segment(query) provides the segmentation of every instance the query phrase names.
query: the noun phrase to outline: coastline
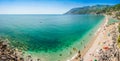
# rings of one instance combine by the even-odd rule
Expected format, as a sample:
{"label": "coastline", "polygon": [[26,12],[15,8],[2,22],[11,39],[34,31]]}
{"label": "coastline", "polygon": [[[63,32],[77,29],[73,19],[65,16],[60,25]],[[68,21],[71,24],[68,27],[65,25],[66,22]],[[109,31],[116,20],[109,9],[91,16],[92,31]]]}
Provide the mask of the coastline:
{"label": "coastline", "polygon": [[[76,42],[71,46],[65,49],[60,52],[58,51],[59,52],[49,53],[50,52],[46,53],[47,52],[43,53],[45,52],[40,53],[40,54],[39,56],[38,53],[40,52],[37,52],[35,51],[35,54],[38,54],[36,55],[35,55],[34,54],[34,51],[33,54],[31,53],[33,52],[27,51],[28,53],[29,54],[25,56],[31,55],[32,57],[33,58],[34,58],[34,55],[35,57],[36,60],[36,56],[38,56],[38,58],[39,58],[43,61],[53,61],[51,60],[57,61],[55,60],[60,61],[58,60],[62,61],[66,61],[66,60],[70,58],[68,57],[72,57],[76,52],[77,54],[77,51],[84,48],[83,46],[87,44],[87,41],[91,41],[89,40],[93,38],[89,36],[93,35],[91,36],[95,35],[91,33],[94,32],[100,27],[94,26],[95,25],[97,25],[101,24],[102,21],[103,23],[104,16],[100,15],[102,16],[91,15],[93,16],[89,17],[87,14],[87,18],[88,17],[92,19],[95,17],[99,17],[95,19],[97,20],[99,20],[92,23],[94,24],[93,26],[93,30],[92,27],[89,31],[88,29],[87,31],[80,39],[79,37],[76,41],[78,42]],[[88,22],[89,19],[86,19],[86,21],[85,23],[84,21],[85,25],[87,21]],[[23,40],[24,38],[23,43],[24,41],[25,40],[26,40],[23,36]],[[75,52],[74,48],[77,49]],[[68,41],[69,36],[68,38],[66,38]],[[92,21],[94,20],[89,20]],[[17,29],[12,29],[15,30]],[[79,33],[78,36],[80,35]],[[86,14],[85,17],[86,18]],[[82,27],[84,27],[83,25]],[[89,27],[91,27],[90,25]],[[70,29],[72,29],[71,27]],[[78,29],[80,29],[79,27]],[[77,31],[76,33],[78,33]],[[19,40],[21,40],[20,38]],[[81,38],[81,42],[80,40]],[[76,26],[76,23],[75,24]],[[10,40],[11,42],[11,39]],[[79,44],[76,44],[77,43]],[[26,55],[26,52],[25,53]]]}
{"label": "coastline", "polygon": [[[82,57],[86,56],[85,55],[92,46],[96,40],[98,38],[96,37],[100,37],[98,35],[104,27],[105,26],[107,25],[109,19],[107,15],[103,15],[106,17],[102,20],[104,20],[102,24],[100,24],[100,26],[94,34],[92,38],[86,45],[86,46],[83,47],[85,48],[80,51],[80,55],[79,52],[75,54],[72,58],[67,60],[68,61],[79,61],[81,56]],[[83,59],[84,58],[82,58],[82,59]]]}
{"label": "coastline", "polygon": [[[87,41],[89,42],[83,42],[86,44],[83,45],[81,50],[79,50],[77,49],[74,53],[70,53],[73,54],[67,58],[68,59],[64,58],[66,59],[62,61],[67,61],[65,60],[69,61],[79,61],[82,59],[80,58],[85,59],[81,61],[89,61],[87,60],[93,61],[89,59],[96,59],[94,58],[93,58],[93,54],[95,57],[94,52],[96,54],[97,53],[96,50],[101,49],[103,49],[103,46],[100,47],[101,43],[104,43],[106,41],[107,43],[106,39],[103,38],[110,38],[109,39],[112,44],[111,40],[112,42],[112,37],[110,37],[107,35],[109,34],[107,33],[112,34],[111,31],[114,31],[115,28],[113,26],[116,26],[116,23],[111,23],[109,26],[108,22],[109,22],[111,17],[106,15],[105,14],[103,19],[102,17],[102,21],[98,24],[97,25],[97,26],[93,28],[95,28],[94,33],[92,29],[90,32],[92,31],[93,32],[87,35],[91,36],[90,40],[89,38],[87,38],[88,40]],[[24,56],[23,56],[25,60],[36,60],[34,61],[39,60],[45,61],[47,57],[43,57],[41,53],[41,56],[37,55],[36,56],[29,53],[27,54],[24,50],[23,52],[25,53]],[[60,58],[56,60],[61,61],[63,60],[59,60],[62,58]],[[80,47],[80,44],[77,44],[78,47]],[[98,58],[100,57],[97,57],[97,60],[100,60]],[[59,53],[58,56],[60,57]],[[49,59],[46,60],[49,61]],[[66,60],[69,59],[71,60]],[[117,26],[116,28],[117,30]],[[117,32],[119,31],[115,31]],[[46,54],[45,56],[47,56]],[[118,25],[118,22],[117,23]],[[91,57],[92,55],[92,58]],[[73,58],[70,58],[71,57]]]}

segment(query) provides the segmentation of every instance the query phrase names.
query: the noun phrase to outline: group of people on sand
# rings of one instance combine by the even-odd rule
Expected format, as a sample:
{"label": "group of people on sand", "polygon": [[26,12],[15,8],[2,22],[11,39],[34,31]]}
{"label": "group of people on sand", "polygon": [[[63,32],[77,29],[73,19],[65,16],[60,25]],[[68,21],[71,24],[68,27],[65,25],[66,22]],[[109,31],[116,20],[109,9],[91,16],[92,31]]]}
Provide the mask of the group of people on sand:
{"label": "group of people on sand", "polygon": [[[107,45],[109,46],[109,49],[104,51],[103,49],[100,50],[101,54],[99,55],[99,59],[97,60],[102,61],[120,61],[120,57],[119,59],[120,55],[120,53],[119,55],[120,51],[117,45],[117,38],[119,33],[118,32],[117,28],[115,27],[113,27],[111,33],[113,42],[112,40],[112,44]],[[112,24],[110,25],[116,25],[114,24],[116,23]]]}
{"label": "group of people on sand", "polygon": [[[101,41],[97,43],[94,45],[98,45],[98,48],[95,48],[94,52],[90,52],[92,51],[88,52],[88,56],[87,54],[86,58],[88,58],[88,60],[88,61],[120,61],[120,50],[118,46],[117,45],[117,39],[119,35],[118,29],[117,26],[118,26],[117,23],[113,23],[113,24],[105,26],[103,29],[103,31],[99,34],[103,36],[100,36],[100,37],[105,39],[99,39],[99,37],[97,41]],[[75,58],[75,60],[69,60],[72,61],[87,61],[87,60],[87,59],[86,60],[84,56],[84,58],[83,58],[78,55],[80,54],[80,51],[78,51],[78,54]],[[77,58],[79,57],[79,59]]]}
{"label": "group of people on sand", "polygon": [[[4,40],[0,38],[0,61],[34,61],[32,58],[33,57],[29,55],[25,57],[23,52],[20,50],[10,47],[10,46],[7,40]],[[35,61],[41,61],[40,59],[36,59]]]}
{"label": "group of people on sand", "polygon": [[[99,49],[97,49],[95,54],[91,54],[90,56],[92,56],[96,58],[97,60],[98,61],[120,61],[120,57],[119,59],[120,55],[119,53],[120,51],[117,45],[117,40],[118,34],[119,34],[116,26],[114,25],[116,24],[112,24],[110,24],[112,25],[106,26],[110,28],[107,29],[104,29],[104,32],[103,32],[105,39],[102,41],[102,44],[98,44],[102,47]],[[108,26],[111,26],[112,27],[110,27]],[[110,34],[109,35],[109,33],[110,33]],[[105,36],[106,36],[107,37],[105,37]]]}

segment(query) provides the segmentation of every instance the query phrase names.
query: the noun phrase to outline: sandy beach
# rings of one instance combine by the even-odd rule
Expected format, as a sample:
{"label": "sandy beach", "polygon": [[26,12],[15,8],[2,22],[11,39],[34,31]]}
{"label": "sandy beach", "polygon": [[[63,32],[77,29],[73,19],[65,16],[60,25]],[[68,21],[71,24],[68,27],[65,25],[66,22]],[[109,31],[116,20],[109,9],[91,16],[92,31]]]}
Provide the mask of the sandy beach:
{"label": "sandy beach", "polygon": [[[93,38],[86,46],[80,53],[81,54],[77,53],[69,60],[66,61],[81,61],[79,60],[84,61],[91,61],[98,60],[99,54],[99,50],[102,49],[103,49],[103,47],[111,45],[113,40],[112,39],[111,35],[107,35],[111,33],[109,32],[112,32],[113,28],[116,28],[118,24],[115,24],[107,26],[107,24],[109,20],[109,16],[105,16],[104,22],[103,23],[100,27],[96,32]],[[105,43],[108,42],[110,43]]]}

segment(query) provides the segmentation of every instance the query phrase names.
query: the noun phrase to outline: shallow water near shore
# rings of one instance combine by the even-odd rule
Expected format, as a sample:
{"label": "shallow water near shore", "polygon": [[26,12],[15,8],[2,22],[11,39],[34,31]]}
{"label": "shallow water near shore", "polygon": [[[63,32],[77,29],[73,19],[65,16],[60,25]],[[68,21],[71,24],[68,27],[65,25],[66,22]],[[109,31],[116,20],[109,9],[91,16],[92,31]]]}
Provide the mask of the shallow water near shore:
{"label": "shallow water near shore", "polygon": [[98,28],[104,18],[104,16],[100,15],[0,15],[0,35],[9,39],[13,46],[17,46],[16,47],[21,49],[25,49],[27,53],[33,55],[33,56],[37,56],[39,58],[43,61],[64,61],[68,59],[74,55],[78,50],[83,49],[83,46],[90,40],[92,36]]}
{"label": "shallow water near shore", "polygon": [[120,22],[119,20],[113,18],[109,18],[108,25],[118,22]]}

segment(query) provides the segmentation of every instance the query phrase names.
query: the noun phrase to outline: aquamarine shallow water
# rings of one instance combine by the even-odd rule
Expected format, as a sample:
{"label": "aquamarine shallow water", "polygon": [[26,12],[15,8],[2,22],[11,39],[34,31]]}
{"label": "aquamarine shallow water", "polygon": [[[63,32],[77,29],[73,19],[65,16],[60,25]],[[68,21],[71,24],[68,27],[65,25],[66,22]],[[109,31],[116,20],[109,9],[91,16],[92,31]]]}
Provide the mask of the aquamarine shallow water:
{"label": "aquamarine shallow water", "polygon": [[[67,48],[71,47],[74,43],[78,42],[79,38],[80,39],[88,32],[92,29],[99,24],[104,17],[105,16],[99,15],[0,15],[0,35],[5,37],[9,39],[13,45],[19,48],[21,47],[25,49],[30,52],[43,53],[44,51],[45,55],[50,55],[56,52],[55,56],[58,52],[64,51],[62,50],[67,50]],[[60,57],[53,58],[52,56],[48,59],[51,61],[51,60],[53,61]]]}
{"label": "aquamarine shallow water", "polygon": [[120,21],[114,18],[109,18],[108,25],[118,22],[120,22]]}

